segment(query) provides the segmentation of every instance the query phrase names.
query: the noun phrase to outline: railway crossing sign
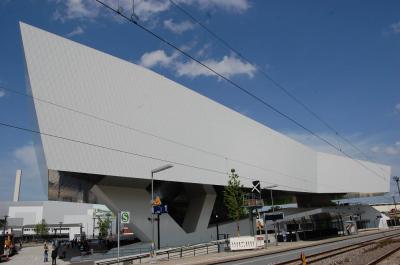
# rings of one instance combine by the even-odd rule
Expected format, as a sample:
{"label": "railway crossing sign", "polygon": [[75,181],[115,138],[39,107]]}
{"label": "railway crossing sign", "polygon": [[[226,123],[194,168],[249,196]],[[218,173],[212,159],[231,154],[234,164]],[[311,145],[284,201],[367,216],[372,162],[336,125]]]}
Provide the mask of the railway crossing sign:
{"label": "railway crossing sign", "polygon": [[128,224],[130,221],[130,212],[128,211],[121,211],[120,220],[121,218],[121,223],[126,224]]}
{"label": "railway crossing sign", "polygon": [[257,193],[261,194],[261,190],[260,181],[256,180],[258,181],[252,181],[253,186],[252,189],[253,194],[254,192]]}

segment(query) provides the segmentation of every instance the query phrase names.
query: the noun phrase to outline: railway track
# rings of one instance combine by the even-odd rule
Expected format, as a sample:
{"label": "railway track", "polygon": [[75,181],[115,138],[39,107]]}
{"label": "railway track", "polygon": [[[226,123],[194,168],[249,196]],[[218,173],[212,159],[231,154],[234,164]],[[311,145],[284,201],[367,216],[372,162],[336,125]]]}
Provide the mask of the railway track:
{"label": "railway track", "polygon": [[376,265],[380,263],[391,256],[392,255],[398,251],[400,251],[400,246],[399,246],[394,249],[390,251],[388,251],[380,256],[378,257],[374,260],[366,264],[367,265]]}
{"label": "railway track", "polygon": [[[307,264],[313,264],[318,262],[322,262],[329,259],[342,254],[350,253],[361,248],[365,248],[384,241],[396,238],[400,238],[400,234],[392,235],[377,239],[368,240],[351,246],[347,246],[338,248],[332,250],[321,252],[316,254],[308,255],[306,259],[307,259]],[[397,247],[380,255],[375,259],[366,264],[369,265],[374,265],[379,263],[384,260],[388,257],[400,250],[400,243]],[[299,257],[295,259],[275,264],[276,265],[302,265]]]}

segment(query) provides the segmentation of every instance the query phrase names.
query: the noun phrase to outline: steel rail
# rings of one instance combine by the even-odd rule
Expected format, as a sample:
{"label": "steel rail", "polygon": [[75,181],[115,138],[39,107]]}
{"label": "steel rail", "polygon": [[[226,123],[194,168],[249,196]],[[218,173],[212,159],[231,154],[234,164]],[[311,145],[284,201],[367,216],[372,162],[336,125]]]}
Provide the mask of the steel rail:
{"label": "steel rail", "polygon": [[374,265],[379,264],[379,263],[387,258],[393,254],[400,250],[400,245],[398,246],[394,249],[389,251],[372,261],[366,264],[367,265]]}
{"label": "steel rail", "polygon": [[[339,255],[358,249],[361,247],[365,247],[376,243],[385,240],[397,237],[400,237],[400,234],[394,234],[396,235],[391,235],[385,236],[381,238],[368,240],[351,246],[346,246],[333,249],[310,255],[307,256],[307,260],[307,264],[311,264],[317,262],[333,257]],[[299,261],[299,258],[298,258],[274,264],[277,265],[284,265],[294,263]],[[298,265],[301,265],[301,263],[298,263]],[[376,263],[372,263],[370,264],[374,264]]]}

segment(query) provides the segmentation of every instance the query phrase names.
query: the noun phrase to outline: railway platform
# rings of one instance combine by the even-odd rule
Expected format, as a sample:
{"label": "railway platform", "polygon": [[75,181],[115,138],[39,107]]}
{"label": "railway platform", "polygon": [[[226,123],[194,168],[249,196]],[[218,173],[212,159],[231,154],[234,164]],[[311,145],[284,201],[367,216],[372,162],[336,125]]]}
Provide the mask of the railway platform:
{"label": "railway platform", "polygon": [[[272,257],[276,257],[276,262],[266,263],[261,262],[261,264],[280,264],[279,260],[284,260],[285,256],[287,256],[287,260],[293,260],[296,256],[300,262],[300,255],[303,250],[305,251],[310,248],[332,245],[332,250],[336,244],[339,249],[339,245],[346,245],[346,243],[350,246],[365,241],[370,241],[382,237],[380,238],[390,237],[394,235],[400,235],[400,227],[396,227],[394,228],[382,230],[372,229],[360,230],[357,235],[343,236],[321,240],[292,242],[280,242],[279,245],[269,244],[265,249],[245,251],[233,252],[228,251],[219,253],[214,253],[201,256],[188,257],[179,259],[166,260],[162,257],[158,257],[157,264],[163,264],[168,265],[177,264],[181,265],[190,264],[196,265],[215,264],[256,264],[255,260],[263,260],[263,257],[271,256]],[[289,264],[289,263],[281,261],[281,264]]]}

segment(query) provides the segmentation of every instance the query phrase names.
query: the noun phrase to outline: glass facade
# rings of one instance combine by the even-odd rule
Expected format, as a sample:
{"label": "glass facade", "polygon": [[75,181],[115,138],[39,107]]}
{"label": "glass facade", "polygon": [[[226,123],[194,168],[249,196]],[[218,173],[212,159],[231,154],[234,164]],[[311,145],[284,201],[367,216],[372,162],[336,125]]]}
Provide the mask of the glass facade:
{"label": "glass facade", "polygon": [[49,170],[48,181],[48,199],[58,201],[78,202],[85,203],[98,203],[96,196],[91,190],[94,185],[104,178],[104,176],[100,175],[79,173]]}

